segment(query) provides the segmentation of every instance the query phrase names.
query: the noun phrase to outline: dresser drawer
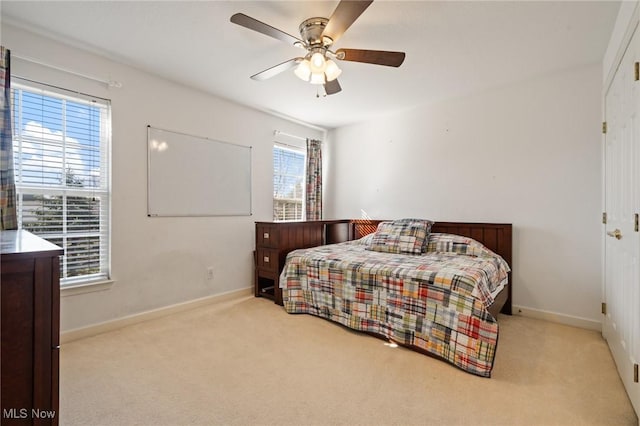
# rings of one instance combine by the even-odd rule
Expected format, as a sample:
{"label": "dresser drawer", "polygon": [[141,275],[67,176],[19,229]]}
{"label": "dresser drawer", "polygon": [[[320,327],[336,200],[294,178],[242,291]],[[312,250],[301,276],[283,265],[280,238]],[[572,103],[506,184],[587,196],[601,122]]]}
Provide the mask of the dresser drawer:
{"label": "dresser drawer", "polygon": [[276,250],[261,248],[257,248],[257,264],[258,268],[262,269],[267,270],[278,272],[278,251]]}

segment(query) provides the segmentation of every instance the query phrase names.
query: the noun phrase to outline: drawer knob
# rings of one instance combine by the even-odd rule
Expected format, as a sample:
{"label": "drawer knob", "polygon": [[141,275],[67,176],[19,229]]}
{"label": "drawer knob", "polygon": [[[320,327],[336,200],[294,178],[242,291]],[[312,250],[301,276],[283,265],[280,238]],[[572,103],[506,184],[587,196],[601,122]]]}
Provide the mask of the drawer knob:
{"label": "drawer knob", "polygon": [[265,263],[269,263],[269,256],[265,256],[264,255],[263,260]]}
{"label": "drawer knob", "polygon": [[266,231],[263,235],[264,240],[265,239],[269,239],[270,237],[269,233],[267,232]]}

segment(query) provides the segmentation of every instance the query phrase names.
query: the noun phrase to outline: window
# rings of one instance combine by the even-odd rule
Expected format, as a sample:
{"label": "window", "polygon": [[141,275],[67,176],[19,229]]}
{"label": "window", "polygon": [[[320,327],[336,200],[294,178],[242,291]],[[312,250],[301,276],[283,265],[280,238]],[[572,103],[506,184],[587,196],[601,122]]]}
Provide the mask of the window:
{"label": "window", "polygon": [[14,160],[19,228],[27,230],[63,248],[65,253],[61,258],[61,285],[109,279],[110,248],[109,241],[110,192],[109,183],[109,154],[111,127],[110,106],[109,101],[32,83],[28,86],[12,83]]}
{"label": "window", "polygon": [[304,192],[306,153],[303,148],[287,147],[275,144],[273,150],[274,189],[273,202],[273,215],[274,221],[285,221],[302,220],[304,216]]}

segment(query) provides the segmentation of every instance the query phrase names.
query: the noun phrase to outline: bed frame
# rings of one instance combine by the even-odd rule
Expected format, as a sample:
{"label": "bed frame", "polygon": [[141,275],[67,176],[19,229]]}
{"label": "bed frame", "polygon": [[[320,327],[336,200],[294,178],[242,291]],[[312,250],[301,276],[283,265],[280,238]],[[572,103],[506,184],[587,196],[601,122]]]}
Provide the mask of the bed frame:
{"label": "bed frame", "polygon": [[[451,222],[435,222],[430,232],[439,233],[446,233],[455,234],[475,239],[500,256],[507,262],[513,271],[512,254],[512,224],[474,223]],[[500,313],[512,315],[512,272],[510,272],[508,285],[499,293],[494,302],[489,308],[489,312],[495,317]],[[376,231],[378,224],[383,220],[351,220],[349,233],[350,239],[358,239]]]}
{"label": "bed frame", "polygon": [[[384,220],[356,219],[327,220],[291,222],[256,222],[255,281],[255,297],[269,297],[282,306],[282,297],[279,285],[279,276],[282,271],[287,254],[292,250],[312,247],[358,239],[376,231],[378,224]],[[504,258],[512,269],[512,224],[449,222],[435,222],[432,228],[432,232],[457,234],[475,239]],[[489,309],[494,318],[499,313],[511,315],[512,273],[509,273],[509,284],[499,295]],[[268,259],[270,263],[265,263],[263,259]]]}
{"label": "bed frame", "polygon": [[[513,268],[512,259],[512,224],[478,223],[454,222],[435,222],[431,229],[431,233],[449,233],[471,238],[479,242],[500,256]],[[334,243],[361,238],[376,231],[378,224],[384,220],[359,220],[349,220],[327,221],[322,225],[323,243],[310,245],[308,247]],[[498,313],[512,315],[511,297],[512,293],[512,271],[508,276],[508,283],[495,298],[493,304],[487,308],[494,319],[498,319]],[[395,343],[434,358],[441,359],[465,371],[485,377],[490,377],[490,370],[488,375],[481,374],[466,368],[457,362],[444,358],[439,354],[426,349],[399,341],[395,341]],[[364,333],[389,341],[389,337],[375,332],[363,330]],[[340,324],[349,329],[353,328],[345,324]],[[317,220],[314,225],[320,225]],[[313,222],[305,222],[310,225]],[[329,317],[325,319],[332,321]]]}

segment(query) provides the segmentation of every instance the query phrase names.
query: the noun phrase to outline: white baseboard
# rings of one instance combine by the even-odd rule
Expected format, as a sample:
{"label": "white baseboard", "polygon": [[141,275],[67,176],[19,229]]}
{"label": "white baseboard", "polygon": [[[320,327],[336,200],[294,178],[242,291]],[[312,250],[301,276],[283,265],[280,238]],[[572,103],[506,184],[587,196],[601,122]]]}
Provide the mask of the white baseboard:
{"label": "white baseboard", "polygon": [[601,332],[602,330],[602,325],[600,321],[553,312],[526,307],[517,305],[513,305],[512,310],[514,315],[521,315],[526,317],[544,320],[552,322]]}
{"label": "white baseboard", "polygon": [[248,287],[243,289],[231,291],[176,304],[104,322],[80,328],[62,332],[60,336],[60,342],[65,343],[122,328],[126,326],[158,318],[196,308],[202,306],[211,304],[224,302],[238,298],[253,295],[253,287]]}

